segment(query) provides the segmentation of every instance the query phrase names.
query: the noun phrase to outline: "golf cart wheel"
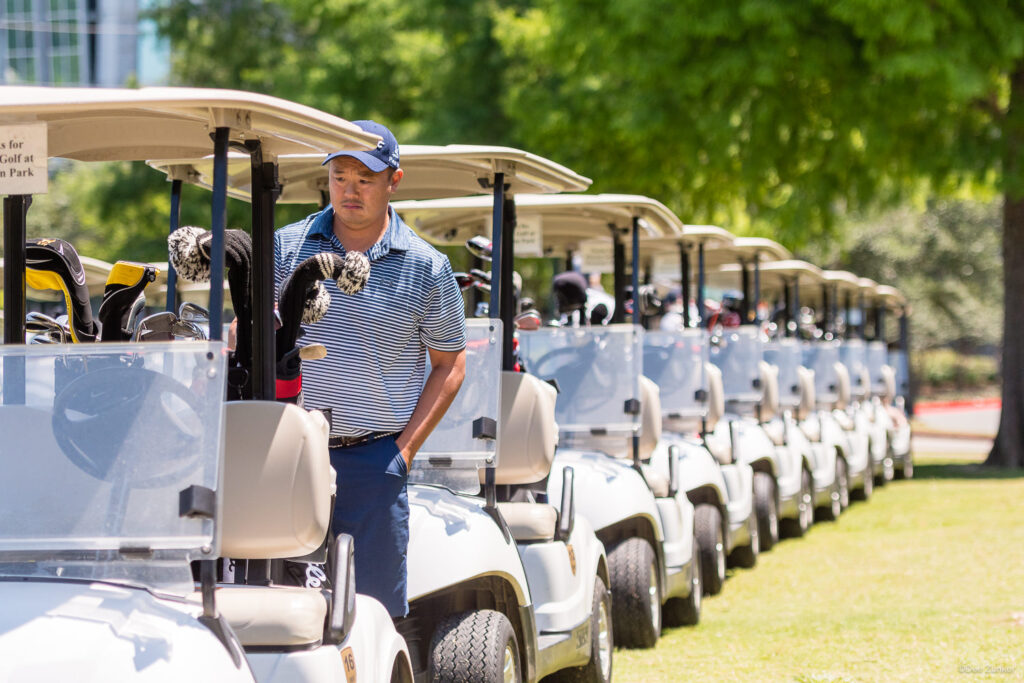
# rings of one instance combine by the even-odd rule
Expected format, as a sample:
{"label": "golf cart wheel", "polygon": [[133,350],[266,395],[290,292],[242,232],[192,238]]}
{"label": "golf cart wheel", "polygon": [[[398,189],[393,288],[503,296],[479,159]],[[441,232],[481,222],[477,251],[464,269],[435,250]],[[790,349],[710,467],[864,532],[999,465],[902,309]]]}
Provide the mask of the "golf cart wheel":
{"label": "golf cart wheel", "polygon": [[780,520],[780,532],[782,536],[797,538],[802,537],[809,529],[813,522],[814,507],[813,502],[813,488],[811,474],[806,470],[802,470],[801,479],[801,486],[798,495],[796,518]]}
{"label": "golf cart wheel", "polygon": [[872,468],[873,467],[869,464],[868,468],[863,475],[863,483],[861,487],[853,490],[851,493],[851,500],[867,501],[872,495],[874,488],[874,478]]}
{"label": "golf cart wheel", "polygon": [[753,515],[748,518],[747,527],[748,525],[749,543],[746,545],[737,547],[733,549],[728,558],[730,566],[745,568],[752,568],[756,565],[758,556],[760,552],[760,539],[759,526],[756,519]]}
{"label": "golf cart wheel", "polygon": [[[686,598],[670,598],[663,606],[663,622],[669,626],[687,626],[699,624],[702,602],[703,583],[701,575],[701,560],[696,548],[691,560],[691,592]],[[696,530],[693,537],[696,538]]]}
{"label": "golf cart wheel", "polygon": [[841,507],[844,510],[849,507],[850,501],[849,470],[848,465],[844,457],[838,456],[836,464],[836,475],[837,485]]}
{"label": "golf cart wheel", "polygon": [[515,632],[507,617],[500,612],[485,609],[452,614],[442,619],[438,625],[431,642],[428,670],[428,680],[443,683],[460,683],[464,681],[478,681],[488,683],[517,683],[522,681],[519,656],[519,648]]}
{"label": "golf cart wheel", "polygon": [[611,616],[612,606],[611,594],[601,577],[596,576],[591,616],[591,646],[589,663],[581,667],[573,667],[556,672],[544,679],[553,683],[610,683],[612,671],[614,642]]}
{"label": "golf cart wheel", "polygon": [[845,461],[837,456],[835,466],[835,474],[833,483],[829,490],[829,502],[817,509],[816,514],[817,519],[824,521],[837,521],[844,507],[844,497],[848,497],[848,492],[846,489],[846,484]]}
{"label": "golf cart wheel", "polygon": [[699,561],[704,595],[714,595],[720,592],[724,584],[726,569],[725,547],[720,510],[714,505],[705,503],[697,505],[695,512],[695,540],[697,544],[697,557]]}
{"label": "golf cart wheel", "polygon": [[912,454],[908,451],[901,460],[900,466],[895,468],[894,475],[896,479],[909,479],[913,478],[914,472],[914,466]]}
{"label": "golf cart wheel", "polygon": [[632,537],[619,542],[607,552],[613,605],[612,612],[617,645],[628,648],[649,648],[654,646],[661,632],[661,597],[659,568],[654,550],[647,539]]}
{"label": "golf cart wheel", "polygon": [[776,494],[776,484],[774,478],[766,472],[754,472],[753,479],[754,503],[761,551],[768,551],[779,541],[779,529],[778,508]]}

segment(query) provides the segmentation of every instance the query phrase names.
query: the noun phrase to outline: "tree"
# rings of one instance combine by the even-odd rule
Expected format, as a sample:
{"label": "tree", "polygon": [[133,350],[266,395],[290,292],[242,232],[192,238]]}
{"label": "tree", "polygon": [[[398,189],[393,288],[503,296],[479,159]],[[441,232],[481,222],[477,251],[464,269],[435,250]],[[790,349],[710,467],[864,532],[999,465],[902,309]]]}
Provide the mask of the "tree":
{"label": "tree", "polygon": [[923,181],[938,195],[975,183],[995,185],[1004,196],[1003,237],[1005,309],[1003,327],[1003,415],[989,464],[1024,466],[1024,342],[1024,309],[1014,305],[1024,284],[1024,6],[1010,1],[921,0],[887,3],[870,0],[740,0],[736,2],[622,0],[618,2],[538,0],[533,10],[501,12],[498,33],[511,58],[506,105],[525,147],[560,157],[597,178],[595,189],[633,190],[661,198],[690,222],[710,221],[772,234],[793,248],[830,232],[843,212],[891,203],[919,190]]}

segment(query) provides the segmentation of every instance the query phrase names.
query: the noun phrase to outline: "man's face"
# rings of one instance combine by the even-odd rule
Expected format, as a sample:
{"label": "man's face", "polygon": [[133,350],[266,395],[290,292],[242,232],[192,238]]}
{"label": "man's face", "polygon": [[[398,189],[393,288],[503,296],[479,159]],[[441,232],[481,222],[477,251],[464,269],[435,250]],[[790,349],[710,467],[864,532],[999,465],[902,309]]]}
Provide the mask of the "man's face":
{"label": "man's face", "polygon": [[346,228],[353,230],[368,229],[379,229],[384,223],[390,199],[402,176],[402,170],[386,169],[379,173],[374,173],[359,160],[351,157],[337,157],[330,162],[329,175],[329,192],[330,200],[336,216]]}

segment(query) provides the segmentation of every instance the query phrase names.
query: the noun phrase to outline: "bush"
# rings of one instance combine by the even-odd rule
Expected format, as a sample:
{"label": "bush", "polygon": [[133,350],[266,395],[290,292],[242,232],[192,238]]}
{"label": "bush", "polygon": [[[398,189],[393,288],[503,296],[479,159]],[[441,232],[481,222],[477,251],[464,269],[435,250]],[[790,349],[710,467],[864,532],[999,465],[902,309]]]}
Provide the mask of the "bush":
{"label": "bush", "polygon": [[951,349],[943,348],[917,352],[915,360],[916,377],[922,386],[935,388],[954,386],[958,388],[968,388],[984,386],[998,382],[999,376],[998,364],[995,359],[989,356],[960,354]]}

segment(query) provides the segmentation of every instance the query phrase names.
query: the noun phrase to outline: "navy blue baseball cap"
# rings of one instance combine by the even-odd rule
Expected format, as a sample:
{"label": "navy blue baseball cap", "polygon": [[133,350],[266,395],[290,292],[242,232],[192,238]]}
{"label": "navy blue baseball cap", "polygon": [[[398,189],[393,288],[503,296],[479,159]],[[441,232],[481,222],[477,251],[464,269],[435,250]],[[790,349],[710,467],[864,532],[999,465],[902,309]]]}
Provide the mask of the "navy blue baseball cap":
{"label": "navy blue baseball cap", "polygon": [[396,139],[388,128],[371,120],[361,120],[352,122],[366,132],[380,136],[381,140],[373,151],[341,151],[332,153],[327,156],[322,165],[326,165],[333,159],[345,156],[357,159],[375,173],[381,172],[388,168],[399,169],[399,146]]}

